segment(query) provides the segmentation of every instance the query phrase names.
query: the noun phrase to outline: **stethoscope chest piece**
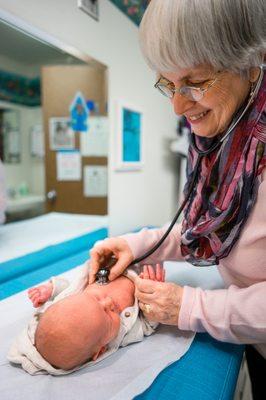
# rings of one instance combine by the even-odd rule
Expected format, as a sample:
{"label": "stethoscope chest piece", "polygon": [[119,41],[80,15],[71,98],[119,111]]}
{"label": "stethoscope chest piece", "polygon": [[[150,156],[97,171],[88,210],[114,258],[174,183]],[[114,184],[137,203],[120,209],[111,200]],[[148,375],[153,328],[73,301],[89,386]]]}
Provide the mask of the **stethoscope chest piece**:
{"label": "stethoscope chest piece", "polygon": [[110,270],[107,268],[102,268],[97,272],[96,277],[96,283],[100,285],[105,285],[109,283],[108,277],[109,277]]}
{"label": "stethoscope chest piece", "polygon": [[98,271],[96,275],[96,283],[100,285],[105,285],[109,283],[109,279],[110,269],[117,261],[118,260],[114,257],[111,257],[104,267],[101,267]]}

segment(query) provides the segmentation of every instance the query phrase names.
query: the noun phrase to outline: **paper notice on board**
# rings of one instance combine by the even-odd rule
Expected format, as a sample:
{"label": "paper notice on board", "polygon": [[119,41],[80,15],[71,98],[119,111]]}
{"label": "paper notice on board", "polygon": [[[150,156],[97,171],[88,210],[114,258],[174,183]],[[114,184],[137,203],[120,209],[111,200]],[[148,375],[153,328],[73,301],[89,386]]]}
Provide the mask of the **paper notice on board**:
{"label": "paper notice on board", "polygon": [[106,197],[107,195],[107,166],[96,166],[90,165],[92,166],[85,166],[84,169],[84,196],[87,197]]}
{"label": "paper notice on board", "polygon": [[82,156],[108,156],[108,144],[109,128],[108,121],[107,117],[89,117],[89,128],[87,132],[81,132],[80,137],[80,147]]}
{"label": "paper notice on board", "polygon": [[60,151],[56,153],[56,156],[57,179],[59,181],[77,181],[81,180],[81,156],[79,151]]}
{"label": "paper notice on board", "polygon": [[45,154],[44,143],[44,137],[43,128],[41,124],[37,124],[33,126],[32,125],[31,132],[31,137],[30,135],[31,141],[31,155],[38,158],[43,158]]}

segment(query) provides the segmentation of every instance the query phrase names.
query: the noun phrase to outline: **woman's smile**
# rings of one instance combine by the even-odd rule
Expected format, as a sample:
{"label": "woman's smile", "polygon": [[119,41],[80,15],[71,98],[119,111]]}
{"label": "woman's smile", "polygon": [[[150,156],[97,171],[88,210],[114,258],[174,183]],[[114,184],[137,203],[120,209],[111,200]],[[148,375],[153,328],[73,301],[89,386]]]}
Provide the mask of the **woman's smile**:
{"label": "woman's smile", "polygon": [[199,113],[195,113],[190,115],[186,115],[186,117],[188,121],[191,125],[194,125],[202,122],[205,118],[209,112],[209,110],[205,111],[203,111]]}

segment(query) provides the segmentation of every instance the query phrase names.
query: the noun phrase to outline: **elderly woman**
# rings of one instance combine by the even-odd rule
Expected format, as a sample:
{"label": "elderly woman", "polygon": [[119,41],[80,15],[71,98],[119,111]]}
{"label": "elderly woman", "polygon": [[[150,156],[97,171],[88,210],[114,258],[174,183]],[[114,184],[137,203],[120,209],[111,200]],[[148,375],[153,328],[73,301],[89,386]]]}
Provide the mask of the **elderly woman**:
{"label": "elderly woman", "polygon": [[[185,260],[197,266],[217,264],[227,287],[222,290],[206,290],[173,284],[138,280],[137,295],[146,318],[166,324],[175,325],[180,329],[198,332],[207,332],[218,340],[236,343],[252,344],[255,348],[248,346],[247,357],[265,368],[266,346],[266,127],[266,78],[263,65],[266,46],[266,0],[152,0],[142,20],[140,31],[141,46],[147,62],[157,74],[156,88],[169,99],[177,115],[186,117],[191,127],[187,182],[184,192],[186,196],[193,180],[192,191],[184,209],[183,222],[175,226],[160,247],[142,263],[153,263],[168,260]],[[162,229],[143,230],[139,233],[108,239],[93,248],[91,255],[92,272],[90,278],[91,283],[100,265],[113,254],[118,260],[111,270],[110,279],[117,277],[133,260],[146,252],[160,239],[166,230]],[[199,171],[197,175],[192,174],[195,169]]]}

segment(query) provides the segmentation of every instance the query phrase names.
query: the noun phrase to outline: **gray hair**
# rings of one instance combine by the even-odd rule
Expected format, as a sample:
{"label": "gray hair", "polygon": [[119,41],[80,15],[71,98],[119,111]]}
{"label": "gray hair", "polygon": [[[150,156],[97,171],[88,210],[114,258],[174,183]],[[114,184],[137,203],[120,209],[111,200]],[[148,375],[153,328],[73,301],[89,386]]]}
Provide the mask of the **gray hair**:
{"label": "gray hair", "polygon": [[244,72],[263,63],[266,47],[266,0],[151,0],[142,20],[140,28],[140,43],[145,58],[150,67],[154,70],[162,72],[172,72],[179,68],[191,68],[204,63],[208,64],[217,70],[227,69],[236,72]]}

